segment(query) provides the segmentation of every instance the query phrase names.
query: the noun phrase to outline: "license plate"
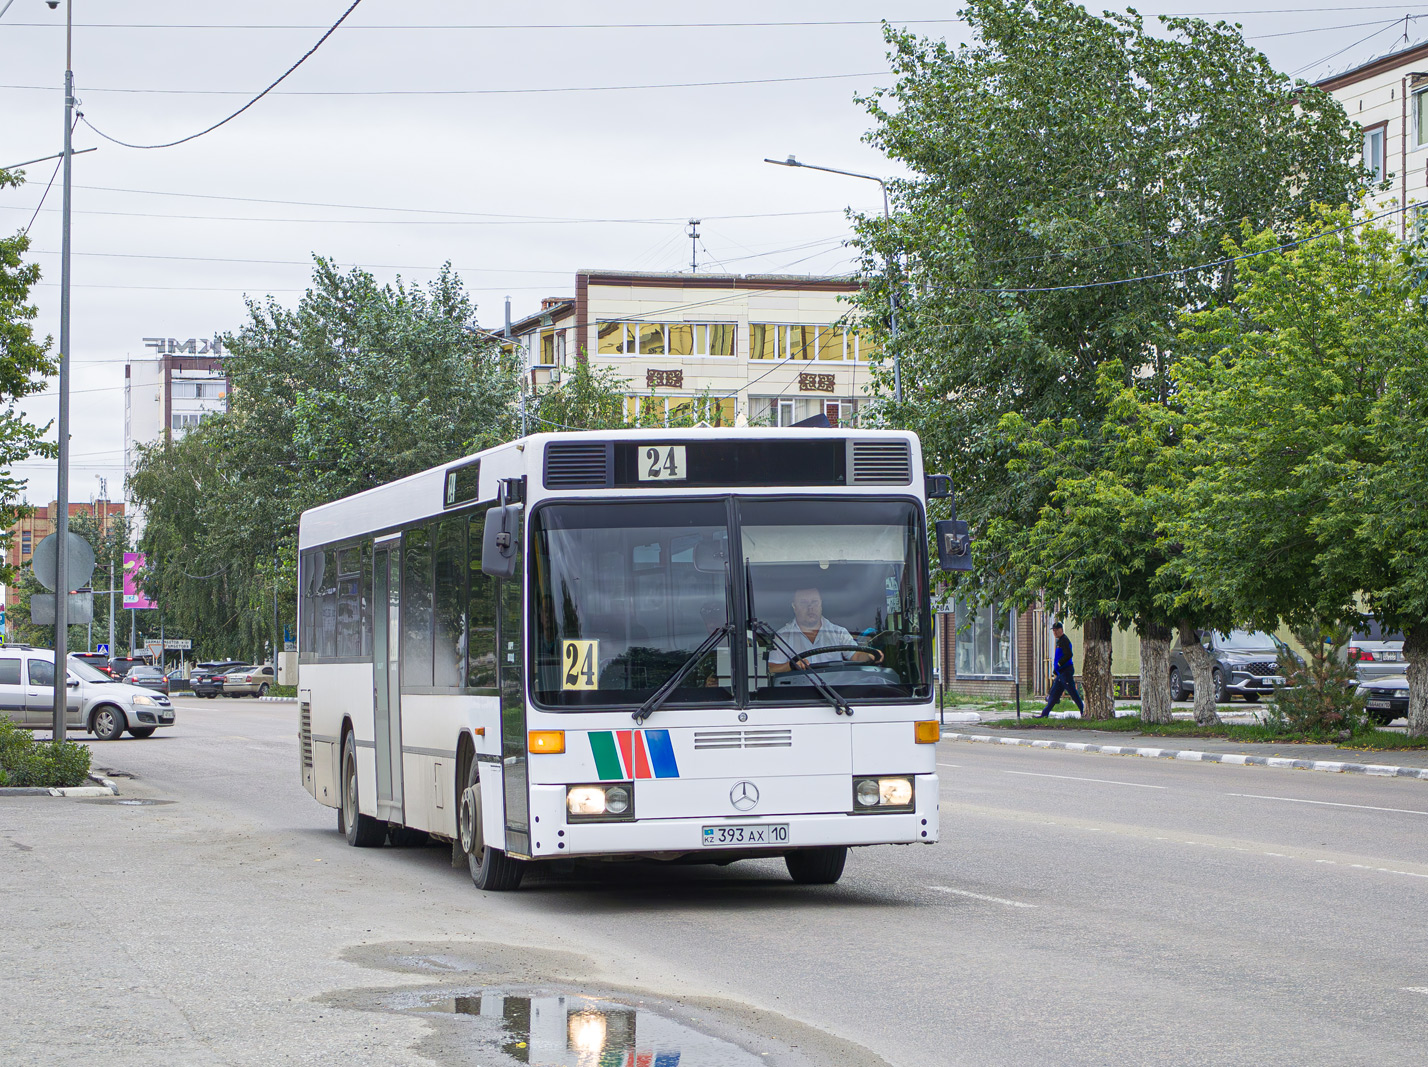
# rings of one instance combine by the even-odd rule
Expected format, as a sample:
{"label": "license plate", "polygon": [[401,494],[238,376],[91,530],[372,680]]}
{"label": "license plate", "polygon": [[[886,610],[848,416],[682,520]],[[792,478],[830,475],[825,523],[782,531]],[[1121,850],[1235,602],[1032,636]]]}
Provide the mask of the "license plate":
{"label": "license plate", "polygon": [[1392,705],[1390,701],[1386,700],[1371,700],[1366,702],[1366,707],[1377,709],[1391,709]]}
{"label": "license plate", "polygon": [[1268,686],[1275,687],[1284,685],[1284,678],[1280,676],[1260,678],[1258,681],[1261,686]]}
{"label": "license plate", "polygon": [[702,845],[707,846],[770,846],[787,844],[789,840],[788,824],[722,824],[702,826]]}

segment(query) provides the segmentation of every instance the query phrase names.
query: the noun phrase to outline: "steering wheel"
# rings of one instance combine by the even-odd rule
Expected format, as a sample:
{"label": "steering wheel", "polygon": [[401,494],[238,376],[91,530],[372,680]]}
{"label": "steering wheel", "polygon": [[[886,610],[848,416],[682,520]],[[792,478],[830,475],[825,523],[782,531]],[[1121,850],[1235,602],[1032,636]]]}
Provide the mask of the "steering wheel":
{"label": "steering wheel", "polygon": [[[883,661],[883,652],[878,649],[855,644],[826,646],[810,649],[797,655],[795,659],[800,660],[807,664],[809,658],[821,654],[846,651],[868,653],[874,654],[876,658],[871,665],[880,665]],[[813,669],[835,666],[832,664],[812,664]],[[789,660],[790,669],[797,670],[806,669],[793,667],[793,660]]]}

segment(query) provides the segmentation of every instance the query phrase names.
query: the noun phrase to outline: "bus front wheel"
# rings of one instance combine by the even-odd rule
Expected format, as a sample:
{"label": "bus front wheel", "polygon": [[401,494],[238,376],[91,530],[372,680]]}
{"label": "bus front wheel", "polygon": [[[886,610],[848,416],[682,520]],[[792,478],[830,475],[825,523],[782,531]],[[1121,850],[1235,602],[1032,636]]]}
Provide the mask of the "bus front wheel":
{"label": "bus front wheel", "polygon": [[846,846],[827,846],[797,850],[785,854],[785,861],[792,880],[798,884],[811,885],[833,884],[839,881],[845,866],[848,850]]}
{"label": "bus front wheel", "polygon": [[489,891],[508,891],[518,888],[524,873],[524,864],[507,856],[505,852],[485,844],[482,820],[481,789],[478,763],[473,754],[467,770],[465,785],[461,795],[458,819],[459,841],[465,854],[472,879],[477,888]]}

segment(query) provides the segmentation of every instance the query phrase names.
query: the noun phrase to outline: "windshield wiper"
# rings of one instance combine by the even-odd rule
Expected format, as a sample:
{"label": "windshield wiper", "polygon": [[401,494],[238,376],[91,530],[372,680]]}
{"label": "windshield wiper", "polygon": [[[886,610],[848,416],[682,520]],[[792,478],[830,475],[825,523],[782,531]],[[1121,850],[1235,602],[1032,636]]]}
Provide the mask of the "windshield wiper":
{"label": "windshield wiper", "polygon": [[[794,661],[802,658],[781,635],[768,624],[756,618],[750,617],[749,624],[755,635],[788,657],[788,662],[791,669]],[[811,662],[806,664],[806,673],[813,685],[838,714],[853,715],[853,707],[825,681]]]}
{"label": "windshield wiper", "polygon": [[641,724],[655,711],[659,709],[705,656],[714,650],[724,638],[732,633],[733,623],[726,623],[711,632],[707,638],[695,649],[683,663],[644,703],[632,716],[636,724]]}

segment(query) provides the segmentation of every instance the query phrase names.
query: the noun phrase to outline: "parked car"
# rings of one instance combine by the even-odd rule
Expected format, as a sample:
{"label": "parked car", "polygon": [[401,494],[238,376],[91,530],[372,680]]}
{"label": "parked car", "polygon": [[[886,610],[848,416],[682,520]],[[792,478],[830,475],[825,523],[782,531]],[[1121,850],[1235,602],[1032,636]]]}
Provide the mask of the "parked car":
{"label": "parked car", "polygon": [[1368,624],[1363,630],[1355,632],[1350,639],[1346,652],[1349,662],[1355,666],[1358,679],[1361,685],[1395,676],[1404,673],[1403,634],[1384,631],[1375,619],[1370,619]]}
{"label": "parked car", "polygon": [[145,657],[111,657],[109,661],[109,673],[117,679],[122,679],[134,666],[150,666],[150,660]]}
{"label": "parked car", "polygon": [[1386,725],[1394,720],[1408,716],[1408,682],[1406,673],[1392,676],[1380,677],[1361,683],[1357,691],[1365,700],[1366,711],[1372,721],[1380,725]]}
{"label": "parked car", "polygon": [[[70,655],[67,662],[66,729],[85,730],[104,740],[117,740],[126,730],[136,738],[148,738],[160,727],[174,725],[176,712],[166,695],[116,680],[82,660]],[[54,684],[54,656],[51,650],[18,645],[0,647],[0,713],[22,726],[34,729],[50,729],[53,724]]]}
{"label": "parked car", "polygon": [[[1236,694],[1251,702],[1272,694],[1276,686],[1282,685],[1285,679],[1279,674],[1278,657],[1283,645],[1271,633],[1233,630],[1228,633],[1203,631],[1199,638],[1214,659],[1210,681],[1217,703],[1226,703]],[[1177,635],[1170,653],[1169,687],[1172,700],[1185,700],[1197,683]]]}
{"label": "parked car", "polygon": [[259,697],[266,696],[269,689],[275,682],[275,673],[271,665],[235,669],[223,676],[223,691],[226,696],[237,697],[246,695]]}
{"label": "parked car", "polygon": [[191,689],[189,679],[185,677],[181,668],[177,668],[169,671],[166,676],[169,684],[169,692]]}
{"label": "parked car", "polygon": [[169,685],[167,676],[156,667],[140,665],[130,669],[123,678],[124,683],[135,685],[165,693],[169,693]]}
{"label": "parked car", "polygon": [[190,683],[196,697],[215,698],[223,691],[223,676],[230,670],[249,666],[242,661],[227,660],[204,662],[196,665],[190,677]]}

